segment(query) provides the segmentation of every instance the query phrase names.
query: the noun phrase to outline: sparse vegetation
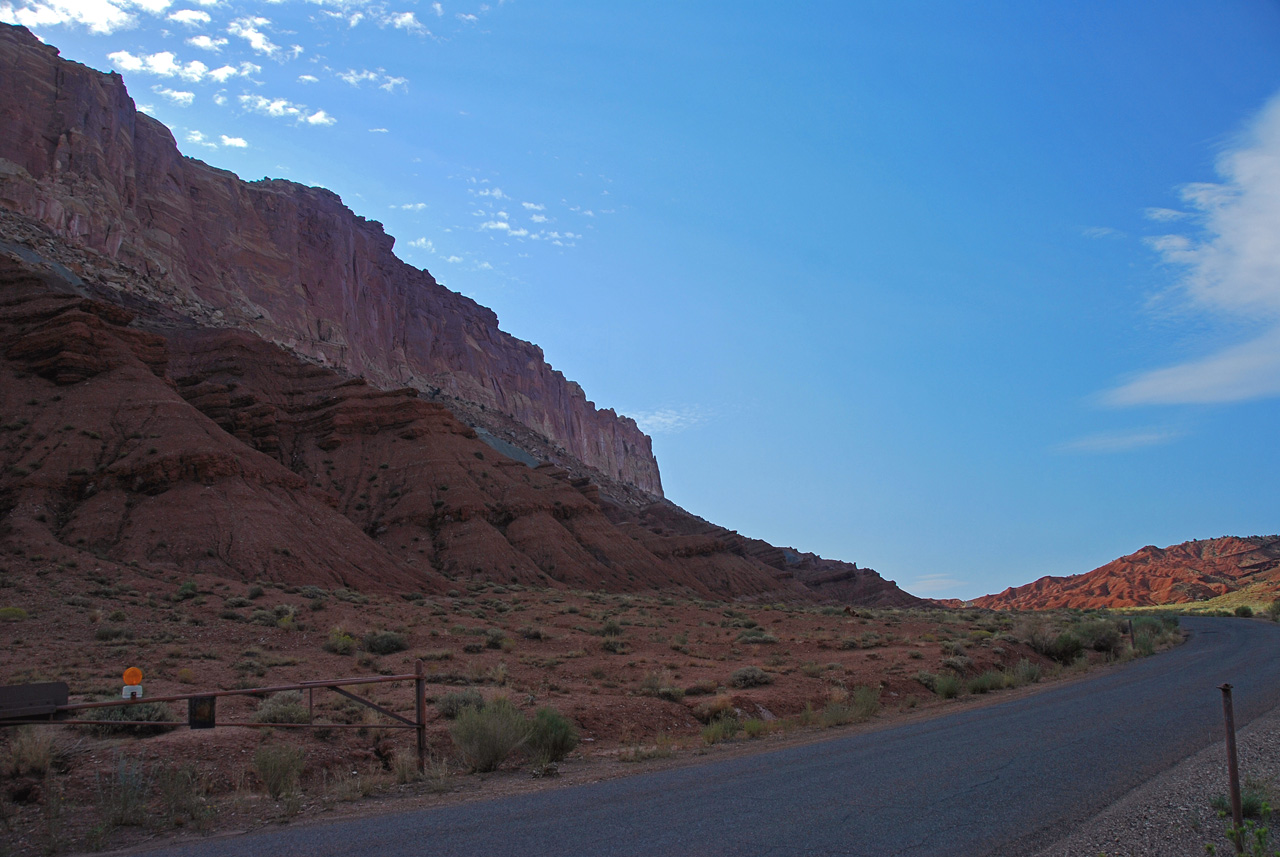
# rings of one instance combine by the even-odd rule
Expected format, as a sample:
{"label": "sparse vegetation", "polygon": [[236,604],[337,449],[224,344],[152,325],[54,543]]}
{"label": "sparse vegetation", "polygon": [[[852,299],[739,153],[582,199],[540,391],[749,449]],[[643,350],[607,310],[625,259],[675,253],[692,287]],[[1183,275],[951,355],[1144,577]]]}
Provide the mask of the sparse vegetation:
{"label": "sparse vegetation", "polygon": [[548,763],[560,762],[578,745],[579,739],[577,731],[572,722],[566,717],[550,707],[543,707],[536,712],[532,720],[527,744],[537,760]]}
{"label": "sparse vegetation", "polygon": [[384,655],[402,651],[408,648],[408,644],[404,635],[398,632],[386,630],[372,631],[366,634],[362,642],[366,651],[379,655]]}
{"label": "sparse vegetation", "polygon": [[253,717],[254,721],[260,723],[293,724],[310,722],[310,714],[300,691],[281,691],[273,694],[262,702]]}
{"label": "sparse vegetation", "polygon": [[749,688],[767,685],[772,683],[772,679],[764,670],[757,666],[746,666],[734,671],[730,677],[730,682],[734,687],[743,688]]}
{"label": "sparse vegetation", "polygon": [[506,697],[498,697],[480,708],[468,706],[460,711],[450,727],[450,734],[464,761],[475,772],[486,772],[495,770],[518,748],[528,740],[530,732],[529,721]]}
{"label": "sparse vegetation", "polygon": [[253,765],[268,795],[273,799],[279,799],[295,791],[304,767],[305,755],[301,748],[283,744],[269,744],[261,747],[254,754]]}

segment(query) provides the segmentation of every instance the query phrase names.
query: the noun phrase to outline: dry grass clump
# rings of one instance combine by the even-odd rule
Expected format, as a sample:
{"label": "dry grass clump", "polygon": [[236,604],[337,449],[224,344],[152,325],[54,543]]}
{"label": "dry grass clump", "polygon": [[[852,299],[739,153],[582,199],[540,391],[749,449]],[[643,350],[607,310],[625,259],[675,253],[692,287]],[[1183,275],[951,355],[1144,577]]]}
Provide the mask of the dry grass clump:
{"label": "dry grass clump", "polygon": [[56,744],[52,735],[35,727],[28,726],[15,728],[10,735],[9,753],[4,766],[5,771],[11,776],[21,776],[25,774],[43,776],[53,766],[58,754]]}
{"label": "dry grass clump", "polygon": [[281,691],[273,694],[262,702],[253,716],[254,721],[260,723],[293,724],[306,723],[310,722],[310,714],[300,691]]}
{"label": "dry grass clump", "polygon": [[529,739],[529,723],[522,713],[505,697],[498,697],[480,708],[469,706],[462,708],[450,728],[450,734],[462,757],[471,770],[478,772],[494,771],[518,748]]}
{"label": "dry grass clump", "polygon": [[260,778],[267,793],[274,800],[293,793],[297,788],[304,765],[305,757],[302,748],[281,744],[271,744],[260,747],[255,753],[253,759],[254,768]]}

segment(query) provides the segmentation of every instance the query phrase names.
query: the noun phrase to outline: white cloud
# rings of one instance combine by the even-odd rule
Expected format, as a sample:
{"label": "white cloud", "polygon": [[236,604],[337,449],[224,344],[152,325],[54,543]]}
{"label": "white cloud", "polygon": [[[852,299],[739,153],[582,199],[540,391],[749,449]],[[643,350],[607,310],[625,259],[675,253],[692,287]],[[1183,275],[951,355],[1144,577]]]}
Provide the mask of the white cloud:
{"label": "white cloud", "polygon": [[511,199],[501,189],[497,187],[487,188],[472,192],[476,195],[483,197],[490,197],[496,200],[505,199]]}
{"label": "white cloud", "polygon": [[1182,197],[1193,211],[1195,234],[1159,236],[1147,242],[1169,263],[1183,269],[1177,292],[1186,309],[1202,317],[1217,317],[1243,321],[1263,330],[1252,339],[1177,365],[1147,372],[1104,394],[1104,401],[1116,405],[1207,403],[1231,402],[1280,395],[1280,228],[1280,94],[1271,99],[1236,146],[1224,152],[1216,164],[1221,183],[1198,183],[1182,187]]}
{"label": "white cloud", "polygon": [[1162,429],[1138,429],[1138,430],[1096,433],[1059,445],[1054,449],[1059,452],[1096,454],[1117,453],[1145,447],[1167,444],[1184,436],[1184,432]]}
{"label": "white cloud", "polygon": [[153,87],[154,92],[172,101],[175,105],[183,107],[190,106],[193,102],[195,96],[193,92],[174,90],[169,88]]}
{"label": "white cloud", "polygon": [[163,77],[171,77],[178,76],[187,81],[198,82],[208,74],[208,68],[204,63],[197,60],[184,64],[179,63],[172,52],[164,51],[149,55],[136,56],[127,51],[117,51],[108,55],[108,59],[120,70],[132,73],[148,73]]}
{"label": "white cloud", "polygon": [[257,113],[278,118],[301,118],[306,107],[281,98],[274,99],[252,94],[239,95],[239,101],[245,108]]}
{"label": "white cloud", "polygon": [[213,148],[217,148],[217,144],[207,139],[203,133],[197,130],[192,130],[186,135],[186,139],[189,143],[201,145]]}
{"label": "white cloud", "polygon": [[491,220],[481,224],[479,228],[483,230],[491,230],[506,231],[512,229],[508,222],[500,220]]}
{"label": "white cloud", "polygon": [[168,16],[169,20],[188,26],[197,27],[210,23],[211,17],[207,12],[189,9],[176,11]]}
{"label": "white cloud", "polygon": [[446,257],[444,261],[451,263],[459,263],[463,261],[462,257],[454,255]]}
{"label": "white cloud", "polygon": [[403,87],[407,87],[408,79],[404,77],[388,77],[384,78],[384,83],[379,84],[379,88],[389,91],[394,91],[395,87],[399,86]]}
{"label": "white cloud", "polygon": [[680,432],[708,421],[708,415],[702,408],[693,406],[662,408],[650,411],[632,412],[628,414],[646,434],[671,434]]}
{"label": "white cloud", "polygon": [[419,238],[409,242],[409,246],[425,250],[434,253],[435,249],[432,241],[425,238]]}
{"label": "white cloud", "polygon": [[539,214],[531,215],[530,220],[535,223],[545,223],[550,219],[543,215]]}
{"label": "white cloud", "polygon": [[429,32],[425,26],[417,20],[415,13],[411,12],[404,12],[400,13],[392,13],[386,21],[397,29],[402,29],[412,33],[428,36]]}
{"label": "white cloud", "polygon": [[1159,222],[1167,222],[1185,219],[1191,216],[1189,213],[1168,208],[1152,207],[1145,210],[1144,215],[1147,219]]}
{"label": "white cloud", "polygon": [[319,110],[314,113],[306,116],[304,120],[307,124],[329,126],[335,124],[337,120],[328,114],[323,110]]}
{"label": "white cloud", "polygon": [[0,3],[0,21],[36,28],[71,24],[87,27],[92,33],[107,34],[134,26],[137,18],[132,10],[137,9],[153,14],[161,14],[170,4],[170,0],[21,0],[16,5],[8,2]]}
{"label": "white cloud", "polygon": [[434,2],[431,4],[431,8],[435,13],[438,17],[442,17],[444,13],[443,7],[440,2]]}
{"label": "white cloud", "polygon": [[303,74],[297,78],[299,82],[304,83],[314,83],[319,82],[319,78],[313,75],[307,74]]}
{"label": "white cloud", "polygon": [[244,39],[254,51],[269,56],[274,56],[280,52],[280,47],[273,43],[260,29],[271,24],[271,20],[253,15],[233,20],[226,31],[231,35]]}
{"label": "white cloud", "polygon": [[221,135],[221,141],[223,146],[235,148],[246,148],[248,145],[247,141],[243,138],[239,137],[231,137],[227,135]]}
{"label": "white cloud", "polygon": [[469,23],[473,23],[479,20],[476,15],[472,14],[456,13],[456,19]]}
{"label": "white cloud", "polygon": [[385,128],[372,128],[367,130],[371,133],[389,133],[389,129]]}
{"label": "white cloud", "polygon": [[527,210],[538,211],[544,211],[546,207],[545,205],[526,201],[520,204]]}
{"label": "white cloud", "polygon": [[1115,238],[1120,238],[1124,237],[1125,233],[1110,227],[1098,227],[1088,227],[1081,230],[1084,237],[1096,239]]}
{"label": "white cloud", "polygon": [[207,35],[200,35],[187,39],[187,43],[195,47],[205,50],[217,52],[229,42],[226,38],[213,38]]}
{"label": "white cloud", "polygon": [[428,207],[426,203],[419,202],[415,203],[409,203],[400,205],[399,208],[403,210],[408,210],[419,211],[424,210]]}

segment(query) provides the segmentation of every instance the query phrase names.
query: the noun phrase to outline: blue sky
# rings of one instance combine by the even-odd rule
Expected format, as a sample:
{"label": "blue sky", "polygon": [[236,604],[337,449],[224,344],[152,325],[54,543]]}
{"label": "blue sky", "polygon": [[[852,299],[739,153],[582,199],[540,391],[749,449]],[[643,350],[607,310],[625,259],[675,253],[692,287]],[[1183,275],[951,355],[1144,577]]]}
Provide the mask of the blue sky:
{"label": "blue sky", "polygon": [[0,20],[25,23],[69,58],[122,73],[136,102],[172,128],[184,152],[249,178],[284,177],[333,189],[359,214],[383,221],[402,258],[497,311],[504,330],[534,342],[597,403],[633,416],[652,434],[668,497],[701,516],[750,535],[874,567],[918,595],[972,597],[1049,574],[1080,573],[1150,543],[1279,531],[1280,250],[1280,6],[1262,2],[955,3],[499,2],[179,2],[175,0],[0,0]]}

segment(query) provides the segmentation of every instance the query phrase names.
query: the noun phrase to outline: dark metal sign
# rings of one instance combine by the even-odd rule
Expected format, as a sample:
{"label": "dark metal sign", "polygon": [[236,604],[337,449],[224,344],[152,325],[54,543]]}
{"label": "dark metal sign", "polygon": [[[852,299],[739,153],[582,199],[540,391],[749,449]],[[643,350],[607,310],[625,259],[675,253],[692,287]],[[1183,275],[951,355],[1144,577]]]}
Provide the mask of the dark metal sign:
{"label": "dark metal sign", "polygon": [[211,729],[216,727],[215,709],[217,696],[194,696],[189,698],[188,719],[188,724],[191,729]]}
{"label": "dark metal sign", "polygon": [[68,704],[69,692],[68,684],[61,682],[42,683],[0,687],[0,720],[36,717],[54,714],[59,706]]}

